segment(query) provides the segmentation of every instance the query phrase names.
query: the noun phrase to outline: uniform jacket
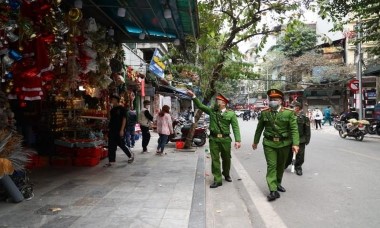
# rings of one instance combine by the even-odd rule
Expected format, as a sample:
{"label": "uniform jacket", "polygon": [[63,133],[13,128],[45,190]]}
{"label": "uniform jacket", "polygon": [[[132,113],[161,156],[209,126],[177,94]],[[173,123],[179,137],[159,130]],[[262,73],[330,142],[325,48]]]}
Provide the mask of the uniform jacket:
{"label": "uniform jacket", "polygon": [[[299,145],[300,142],[299,137],[297,121],[294,111],[282,107],[278,113],[274,114],[269,108],[262,111],[259,120],[256,130],[254,138],[254,144],[258,144],[262,133],[264,131],[263,136],[264,134],[263,144],[275,148],[279,148],[291,145]],[[280,141],[273,141],[273,137],[280,138]]]}
{"label": "uniform jacket", "polygon": [[[206,113],[210,116],[210,124],[209,128],[211,133],[214,134],[220,134],[229,135],[230,133],[230,124],[232,127],[232,129],[234,136],[236,142],[240,142],[241,140],[240,132],[237,118],[235,113],[232,111],[227,110],[223,114],[219,111],[206,106],[199,101],[199,99],[195,98],[193,100],[196,106],[201,110]],[[219,118],[220,128],[218,127],[217,122]]]}
{"label": "uniform jacket", "polygon": [[308,144],[310,141],[311,134],[310,123],[310,119],[303,114],[304,113],[300,113],[295,117],[297,117],[298,131],[299,132],[300,144],[303,143]]}

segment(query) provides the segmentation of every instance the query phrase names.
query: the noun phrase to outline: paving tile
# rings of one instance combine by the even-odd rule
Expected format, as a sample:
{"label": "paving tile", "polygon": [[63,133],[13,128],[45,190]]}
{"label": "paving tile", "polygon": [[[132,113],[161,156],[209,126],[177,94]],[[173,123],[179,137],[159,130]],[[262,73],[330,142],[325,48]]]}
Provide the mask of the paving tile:
{"label": "paving tile", "polygon": [[187,228],[188,226],[188,220],[169,219],[162,219],[161,223],[160,224],[159,228]]}
{"label": "paving tile", "polygon": [[166,209],[148,208],[141,208],[138,215],[139,218],[147,218],[162,219],[165,213]]}
{"label": "paving tile", "polygon": [[98,206],[96,207],[95,207],[87,213],[87,215],[82,217],[93,218],[106,218],[110,217],[110,215],[114,212],[115,208],[111,207],[106,207]]}
{"label": "paving tile", "polygon": [[184,220],[189,220],[190,210],[180,209],[167,209],[165,213],[163,218],[166,219],[173,219]]}
{"label": "paving tile", "polygon": [[61,211],[67,207],[68,206],[62,205],[46,205],[42,207],[35,211],[36,214],[43,215],[55,215],[61,213]]}
{"label": "paving tile", "polygon": [[124,204],[125,204],[125,199],[121,198],[103,198],[94,206],[107,207],[115,207],[120,206]]}
{"label": "paving tile", "polygon": [[94,207],[92,206],[69,206],[65,208],[58,214],[62,215],[73,216],[84,216],[88,214]]}
{"label": "paving tile", "polygon": [[120,206],[115,209],[114,209],[113,213],[111,213],[110,217],[120,217],[135,218],[139,214],[141,207],[131,207],[127,205],[125,206]]}
{"label": "paving tile", "polygon": [[52,228],[50,227],[59,228],[66,228],[73,224],[74,222],[80,218],[80,216],[55,216],[45,224],[40,227],[43,228]]}
{"label": "paving tile", "polygon": [[143,207],[148,208],[160,208],[164,209],[168,206],[170,199],[169,197],[157,198],[154,195],[148,199],[143,205]]}
{"label": "paving tile", "polygon": [[80,199],[75,202],[74,202],[73,206],[93,206],[97,204],[101,199],[102,198],[94,198],[88,197],[84,197]]}
{"label": "paving tile", "polygon": [[190,210],[191,208],[192,202],[189,200],[173,199],[171,199],[169,203],[167,208],[170,209],[181,209]]}

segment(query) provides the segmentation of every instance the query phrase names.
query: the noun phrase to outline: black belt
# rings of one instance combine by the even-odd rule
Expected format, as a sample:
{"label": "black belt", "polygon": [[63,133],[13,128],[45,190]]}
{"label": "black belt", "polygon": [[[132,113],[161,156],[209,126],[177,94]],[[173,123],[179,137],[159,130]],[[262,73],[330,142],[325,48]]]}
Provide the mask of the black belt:
{"label": "black belt", "polygon": [[217,138],[225,138],[231,136],[228,134],[220,134],[210,133],[210,136]]}
{"label": "black belt", "polygon": [[266,136],[265,137],[266,139],[272,141],[277,142],[288,139],[289,138],[280,137]]}

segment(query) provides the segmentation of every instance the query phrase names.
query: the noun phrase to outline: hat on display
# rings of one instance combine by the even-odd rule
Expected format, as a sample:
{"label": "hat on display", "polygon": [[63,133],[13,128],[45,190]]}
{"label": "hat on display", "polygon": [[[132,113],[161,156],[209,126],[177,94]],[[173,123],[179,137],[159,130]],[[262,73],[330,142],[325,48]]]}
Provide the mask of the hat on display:
{"label": "hat on display", "polygon": [[280,90],[276,89],[271,89],[267,91],[267,95],[271,98],[281,98],[281,100],[284,96],[284,95]]}

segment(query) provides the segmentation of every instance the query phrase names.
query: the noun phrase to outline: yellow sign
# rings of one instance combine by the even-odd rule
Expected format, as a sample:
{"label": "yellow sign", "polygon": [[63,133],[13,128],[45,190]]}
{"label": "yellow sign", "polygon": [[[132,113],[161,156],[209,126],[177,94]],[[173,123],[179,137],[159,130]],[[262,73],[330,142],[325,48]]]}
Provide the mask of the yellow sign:
{"label": "yellow sign", "polygon": [[158,56],[154,56],[153,59],[153,60],[160,68],[164,70],[165,69],[165,65],[160,59]]}

